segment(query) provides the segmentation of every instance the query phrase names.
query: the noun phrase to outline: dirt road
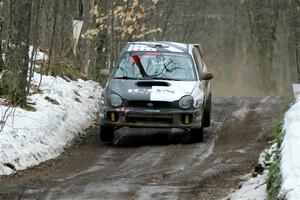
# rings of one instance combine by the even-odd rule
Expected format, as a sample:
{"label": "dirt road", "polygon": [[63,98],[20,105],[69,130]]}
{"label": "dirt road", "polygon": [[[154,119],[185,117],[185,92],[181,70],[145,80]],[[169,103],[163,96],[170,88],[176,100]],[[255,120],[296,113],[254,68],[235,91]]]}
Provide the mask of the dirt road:
{"label": "dirt road", "polygon": [[278,97],[269,97],[264,99],[240,98],[215,98],[213,104],[212,126],[205,130],[204,143],[184,144],[188,139],[189,135],[182,131],[174,129],[170,130],[120,129],[117,133],[114,146],[100,143],[98,139],[99,128],[95,127],[88,130],[87,136],[70,148],[59,158],[8,177],[0,177],[0,199],[144,199],[219,199],[227,195],[230,190],[238,186],[240,180],[240,176],[251,171],[257,160],[259,154],[264,148],[271,135],[273,123],[278,119],[282,103],[282,99]]}

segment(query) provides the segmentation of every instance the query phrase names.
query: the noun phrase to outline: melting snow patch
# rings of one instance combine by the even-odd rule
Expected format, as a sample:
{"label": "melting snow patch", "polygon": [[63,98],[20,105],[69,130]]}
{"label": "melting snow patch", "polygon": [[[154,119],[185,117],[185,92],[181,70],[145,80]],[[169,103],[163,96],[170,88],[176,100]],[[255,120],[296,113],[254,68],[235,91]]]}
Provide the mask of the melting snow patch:
{"label": "melting snow patch", "polygon": [[[268,175],[268,170],[264,170],[266,166],[273,162],[275,155],[275,153],[274,153],[277,149],[277,143],[274,143],[271,147],[265,150],[260,154],[257,166],[261,166],[261,172],[255,172],[252,174],[247,174],[240,179],[246,181],[242,184],[241,188],[228,195],[227,197],[223,198],[223,200],[229,200],[227,199],[234,200],[262,200],[267,198],[267,191],[266,193],[267,186],[266,182]],[[255,177],[252,176],[255,175]]]}
{"label": "melting snow patch", "polygon": [[249,108],[245,106],[236,111],[232,113],[234,117],[239,118],[244,118],[246,115],[248,111],[249,113]]}
{"label": "melting snow patch", "polygon": [[[42,50],[38,48],[37,48],[35,53],[34,51],[34,54],[33,59],[36,60],[47,60],[48,58],[48,57],[47,53],[46,53],[42,51],[40,51]],[[29,58],[31,58],[33,49],[33,46],[31,46],[29,47],[29,51],[28,55],[29,53]]]}
{"label": "melting snow patch", "polygon": [[262,174],[264,175],[258,175],[257,177],[253,178],[249,178],[252,175],[250,174],[246,177],[250,179],[243,183],[242,187],[238,190],[233,193],[227,197],[222,200],[224,200],[228,199],[233,200],[261,200],[266,199],[267,195],[266,194],[266,183],[267,173]]}
{"label": "melting snow patch", "polygon": [[[64,151],[65,146],[69,144],[77,135],[90,125],[95,118],[99,107],[98,99],[100,99],[101,91],[99,84],[91,81],[85,81],[81,80],[68,82],[59,77],[43,76],[41,87],[42,93],[34,94],[28,97],[37,111],[27,111],[18,107],[11,110],[13,112],[8,117],[4,127],[0,134],[0,175],[7,175],[12,173],[16,170],[22,170],[45,161],[56,157]],[[35,74],[33,78],[33,84],[38,85],[40,76],[39,74]],[[9,107],[0,104],[1,117]],[[48,96],[60,103],[56,105],[45,99]],[[73,92],[76,91],[80,94],[80,97]],[[76,101],[75,98],[80,98],[80,102]]]}
{"label": "melting snow patch", "polygon": [[179,190],[177,187],[171,186],[144,186],[146,187],[142,187],[142,188],[139,192],[138,198],[137,199],[145,200],[158,199],[160,198],[163,193],[164,195],[164,199],[168,199],[173,200],[178,199],[176,194],[180,191]]}

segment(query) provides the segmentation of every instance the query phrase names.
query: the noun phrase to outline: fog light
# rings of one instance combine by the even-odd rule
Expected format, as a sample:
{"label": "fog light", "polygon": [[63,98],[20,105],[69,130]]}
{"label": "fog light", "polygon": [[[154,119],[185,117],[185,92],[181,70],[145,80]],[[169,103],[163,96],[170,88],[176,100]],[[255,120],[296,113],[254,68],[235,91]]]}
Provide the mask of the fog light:
{"label": "fog light", "polygon": [[116,121],[115,114],[114,112],[111,112],[111,121],[114,122]]}
{"label": "fog light", "polygon": [[190,122],[190,116],[189,115],[185,115],[184,119],[184,123],[187,124],[191,123]]}

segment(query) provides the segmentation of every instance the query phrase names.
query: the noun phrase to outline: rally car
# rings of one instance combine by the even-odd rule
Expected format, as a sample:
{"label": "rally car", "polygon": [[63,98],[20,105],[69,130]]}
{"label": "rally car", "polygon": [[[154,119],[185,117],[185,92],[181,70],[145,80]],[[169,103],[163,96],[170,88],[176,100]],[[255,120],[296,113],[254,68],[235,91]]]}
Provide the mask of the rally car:
{"label": "rally car", "polygon": [[153,128],[178,128],[186,130],[190,132],[190,137],[192,142],[203,142],[203,128],[210,126],[211,106],[211,102],[210,81],[213,77],[212,73],[208,72],[206,66],[203,61],[201,47],[199,44],[187,44],[171,42],[129,42],[123,50],[115,69],[111,73],[108,81],[102,93],[100,107],[100,139],[105,142],[112,142],[114,137],[114,131],[119,128],[126,127]]}

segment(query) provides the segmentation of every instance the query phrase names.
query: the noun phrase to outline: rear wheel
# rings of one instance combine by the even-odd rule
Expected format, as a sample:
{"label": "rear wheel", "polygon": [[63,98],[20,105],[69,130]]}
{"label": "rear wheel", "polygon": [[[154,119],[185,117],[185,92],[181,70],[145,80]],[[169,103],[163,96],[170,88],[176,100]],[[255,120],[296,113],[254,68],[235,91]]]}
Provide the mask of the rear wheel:
{"label": "rear wheel", "polygon": [[112,142],[114,137],[114,127],[110,126],[101,126],[100,129],[100,140],[103,142]]}
{"label": "rear wheel", "polygon": [[203,127],[195,129],[191,129],[190,134],[190,142],[203,142]]}
{"label": "rear wheel", "polygon": [[212,94],[210,93],[207,100],[204,110],[203,117],[203,127],[208,127],[210,126],[211,118],[211,100]]}

